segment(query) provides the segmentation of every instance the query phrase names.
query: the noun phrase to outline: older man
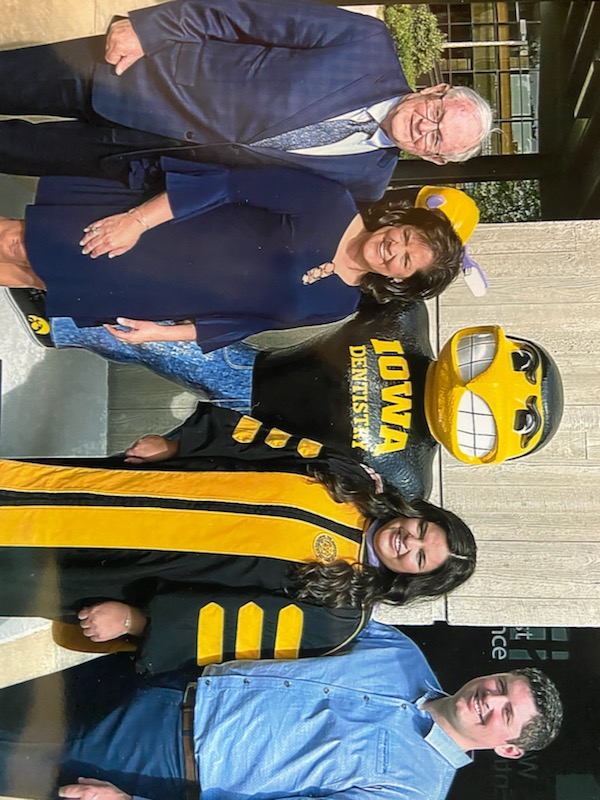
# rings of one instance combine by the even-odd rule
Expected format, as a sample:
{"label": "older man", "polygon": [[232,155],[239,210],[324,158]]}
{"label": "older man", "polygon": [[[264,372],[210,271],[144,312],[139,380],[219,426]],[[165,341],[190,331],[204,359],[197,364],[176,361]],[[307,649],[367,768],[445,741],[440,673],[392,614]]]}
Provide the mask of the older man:
{"label": "older man", "polygon": [[129,18],[114,22],[106,36],[0,53],[0,112],[7,114],[52,114],[76,120],[35,125],[19,119],[0,123],[0,171],[23,174],[117,175],[136,161],[136,176],[151,168],[152,158],[167,151],[195,161],[250,165],[279,165],[307,169],[347,185],[357,200],[373,201],[382,196],[396,164],[399,149],[436,163],[465,160],[476,154],[491,129],[491,112],[486,102],[471,90],[442,84],[416,93],[409,91],[393,42],[382,21],[329,6],[297,0],[177,0],[130,13]]}
{"label": "older man", "polygon": [[[129,693],[126,702],[105,704],[99,715],[99,682],[90,680],[82,704],[71,702],[71,728],[60,756],[60,796],[85,800],[127,800],[131,796],[153,798],[198,796],[198,782],[204,798],[227,800],[245,797],[260,798],[325,797],[353,800],[369,795],[383,800],[444,799],[457,769],[471,762],[465,751],[490,748],[506,758],[520,758],[526,751],[544,748],[556,735],[563,715],[557,690],[545,675],[534,668],[473,679],[452,696],[445,696],[422,653],[410,639],[389,626],[371,622],[348,654],[293,662],[236,662],[207,668],[183,700],[180,689],[154,686]],[[36,709],[43,722],[16,745],[11,734],[0,735],[1,793],[33,797],[49,789],[53,776],[43,769],[51,764],[52,749],[38,729],[47,723],[48,717]],[[26,714],[22,707],[15,723],[10,715],[12,690],[0,694],[0,707],[12,730]],[[57,693],[43,690],[35,693],[42,701],[51,700]]]}

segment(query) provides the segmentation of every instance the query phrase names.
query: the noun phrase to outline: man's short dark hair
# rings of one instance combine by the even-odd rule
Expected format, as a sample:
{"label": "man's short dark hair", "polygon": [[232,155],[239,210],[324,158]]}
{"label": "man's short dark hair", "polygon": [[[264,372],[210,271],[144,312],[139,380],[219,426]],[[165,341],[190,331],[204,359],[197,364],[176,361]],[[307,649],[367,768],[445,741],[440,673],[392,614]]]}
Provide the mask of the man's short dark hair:
{"label": "man's short dark hair", "polygon": [[528,681],[538,714],[523,726],[520,736],[516,739],[510,740],[510,744],[514,744],[526,751],[535,750],[541,750],[548,746],[557,736],[563,719],[563,709],[559,693],[554,683],[541,671],[535,668],[524,668],[511,671],[513,675],[525,677]]}

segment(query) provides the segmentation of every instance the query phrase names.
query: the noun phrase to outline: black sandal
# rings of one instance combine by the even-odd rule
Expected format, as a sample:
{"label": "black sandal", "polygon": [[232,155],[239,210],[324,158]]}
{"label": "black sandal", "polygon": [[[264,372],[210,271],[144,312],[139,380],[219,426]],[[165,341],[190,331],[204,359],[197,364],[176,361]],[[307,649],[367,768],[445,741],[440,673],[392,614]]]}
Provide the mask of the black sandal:
{"label": "black sandal", "polygon": [[46,314],[45,291],[40,289],[32,288],[8,288],[7,297],[11,305],[18,315],[24,325],[32,340],[41,346],[50,348],[54,347],[50,333],[50,324]]}

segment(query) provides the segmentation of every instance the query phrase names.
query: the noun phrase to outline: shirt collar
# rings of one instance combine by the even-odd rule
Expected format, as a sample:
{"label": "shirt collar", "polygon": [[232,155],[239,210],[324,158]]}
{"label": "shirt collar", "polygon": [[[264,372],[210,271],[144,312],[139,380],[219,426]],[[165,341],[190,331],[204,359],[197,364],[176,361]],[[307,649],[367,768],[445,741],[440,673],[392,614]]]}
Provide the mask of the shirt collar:
{"label": "shirt collar", "polygon": [[[428,711],[420,709],[421,713],[432,721],[432,726],[429,732],[423,739],[437,751],[456,769],[458,769],[471,763],[473,759],[466,753],[459,746],[433,719],[431,715]],[[416,701],[416,705],[420,708],[422,704],[430,700],[449,695],[443,691],[430,685],[421,697]]]}
{"label": "shirt collar", "polygon": [[[368,107],[369,114],[376,120],[381,123],[393,107],[394,108],[403,98],[403,96],[399,96],[374,104]],[[369,141],[378,147],[384,148],[389,147],[396,147],[395,143],[386,135],[380,127],[372,136]]]}
{"label": "shirt collar", "polygon": [[459,747],[458,744],[439,726],[434,721],[431,730],[424,738],[427,743],[437,751],[456,769],[466,766],[472,762],[472,758]]}

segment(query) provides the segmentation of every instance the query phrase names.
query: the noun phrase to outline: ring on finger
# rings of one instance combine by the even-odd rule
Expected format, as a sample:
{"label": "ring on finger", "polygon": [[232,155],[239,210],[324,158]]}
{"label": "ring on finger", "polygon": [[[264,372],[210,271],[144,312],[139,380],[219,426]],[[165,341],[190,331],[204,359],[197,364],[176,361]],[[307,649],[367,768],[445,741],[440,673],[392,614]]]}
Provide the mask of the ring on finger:
{"label": "ring on finger", "polygon": [[92,226],[91,229],[90,229],[93,234],[97,234],[99,230],[100,229],[96,226]]}

